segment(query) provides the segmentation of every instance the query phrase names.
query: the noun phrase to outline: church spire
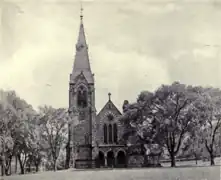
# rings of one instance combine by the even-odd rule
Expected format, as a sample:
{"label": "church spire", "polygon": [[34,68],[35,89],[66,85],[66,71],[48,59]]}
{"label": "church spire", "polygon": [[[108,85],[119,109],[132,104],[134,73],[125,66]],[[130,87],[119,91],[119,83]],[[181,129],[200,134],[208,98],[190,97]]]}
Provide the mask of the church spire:
{"label": "church spire", "polygon": [[81,2],[80,15],[80,26],[77,43],[76,46],[76,51],[74,65],[72,72],[72,80],[73,80],[81,73],[83,73],[88,82],[89,83],[93,83],[93,76],[91,70],[89,59],[88,51],[88,47],[86,42],[86,38],[84,29],[83,20],[83,9],[82,4]]}
{"label": "church spire", "polygon": [[82,3],[81,1],[80,16],[80,28],[79,32],[78,41],[76,47],[76,49],[78,45],[80,47],[83,46],[87,48],[86,38],[85,35],[83,21],[83,8]]}

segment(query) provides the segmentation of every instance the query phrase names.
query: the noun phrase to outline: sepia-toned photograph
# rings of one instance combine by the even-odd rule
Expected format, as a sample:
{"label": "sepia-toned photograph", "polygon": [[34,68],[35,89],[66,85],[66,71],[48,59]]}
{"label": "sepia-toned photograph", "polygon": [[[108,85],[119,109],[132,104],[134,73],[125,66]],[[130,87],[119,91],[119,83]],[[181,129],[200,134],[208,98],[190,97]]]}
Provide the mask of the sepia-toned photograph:
{"label": "sepia-toned photograph", "polygon": [[221,180],[221,0],[0,0],[0,180]]}

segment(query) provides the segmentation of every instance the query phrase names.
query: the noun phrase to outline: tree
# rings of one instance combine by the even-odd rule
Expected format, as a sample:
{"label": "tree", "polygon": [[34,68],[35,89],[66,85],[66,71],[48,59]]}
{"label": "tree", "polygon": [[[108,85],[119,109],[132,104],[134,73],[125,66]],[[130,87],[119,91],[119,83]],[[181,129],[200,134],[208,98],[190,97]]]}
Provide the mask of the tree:
{"label": "tree", "polygon": [[68,128],[67,129],[68,123],[68,115],[66,110],[62,108],[58,109],[55,109],[51,107],[45,106],[39,108],[40,112],[40,116],[39,123],[40,128],[42,137],[47,143],[50,148],[49,147],[50,154],[52,158],[53,164],[53,170],[56,171],[57,169],[57,160],[59,156],[60,152],[60,151],[66,143],[67,138],[67,134]]}
{"label": "tree", "polygon": [[8,114],[7,113],[6,107],[3,107],[1,103],[0,108],[1,119],[0,124],[0,150],[2,165],[2,175],[8,174],[8,171],[10,164],[11,161],[13,148],[14,142],[11,136],[10,131],[8,125],[10,118]]}
{"label": "tree", "polygon": [[151,130],[153,130],[152,126],[153,122],[153,118],[151,117],[152,113],[151,105],[153,102],[154,97],[153,93],[146,91],[144,91],[139,95],[136,103],[128,104],[130,103],[126,100],[124,103],[123,108],[123,115],[120,119],[121,123],[122,123],[124,128],[123,129],[122,136],[123,140],[127,141],[129,136],[137,134],[139,138],[148,143],[151,141],[152,136],[149,134],[154,132]]}
{"label": "tree", "polygon": [[137,132],[143,141],[144,139],[146,143],[156,143],[162,146],[166,147],[170,155],[171,161],[171,166],[174,167],[175,165],[175,157],[179,151],[183,141],[188,132],[191,132],[197,123],[196,113],[195,115],[196,110],[194,106],[194,102],[198,97],[197,93],[199,92],[200,88],[198,87],[187,86],[176,82],[170,85],[163,85],[159,88],[153,93],[147,92],[147,91],[140,94],[138,98],[137,103],[130,105],[125,101],[124,108],[124,114],[121,121],[124,123],[125,129],[124,135],[128,136]]}
{"label": "tree", "polygon": [[40,165],[42,161],[45,156],[45,151],[49,150],[48,149],[48,147],[45,142],[44,139],[42,139],[39,128],[39,126],[33,122],[31,123],[32,127],[29,127],[32,129],[32,133],[30,137],[31,141],[31,145],[29,149],[28,157],[27,162],[29,172],[31,171],[31,167],[34,166],[35,166],[35,171],[38,172],[39,170],[39,165]]}
{"label": "tree", "polygon": [[12,148],[7,150],[7,154],[5,154],[4,159],[6,156],[5,163],[8,165],[3,167],[5,167],[6,174],[9,174],[8,171],[9,170],[11,165],[11,161],[13,156],[20,157],[21,173],[24,173],[24,168],[22,165],[25,163],[21,163],[21,158],[22,158],[20,153],[24,152],[24,148],[27,147],[29,141],[27,139],[31,133],[30,122],[32,116],[33,118],[33,116],[35,112],[31,106],[24,100],[18,97],[15,91],[5,91],[1,90],[0,92],[1,96],[0,107],[1,105],[0,112],[1,119],[0,123],[1,132],[5,132],[6,136],[6,137],[11,138],[11,144],[13,144]]}
{"label": "tree", "polygon": [[[120,119],[121,123],[123,124],[122,139],[125,143],[134,144],[140,144],[141,148],[141,151],[145,158],[145,160],[148,160],[147,156],[161,156],[161,155],[163,151],[161,144],[160,137],[157,130],[157,121],[154,119],[152,105],[155,99],[154,94],[148,91],[144,91],[139,95],[136,103],[131,104],[127,101],[124,102],[123,109],[123,115]],[[148,165],[148,161],[144,161],[145,165]]]}
{"label": "tree", "polygon": [[197,125],[196,110],[194,103],[198,97],[199,87],[186,86],[186,85],[176,82],[171,85],[163,85],[158,89],[156,90],[155,95],[155,102],[153,103],[153,107],[155,111],[154,116],[157,121],[159,125],[159,129],[158,130],[159,134],[163,137],[162,139],[162,144],[164,144],[168,151],[171,159],[171,167],[175,167],[175,158],[180,149],[181,145],[182,145],[183,141],[188,133],[193,131],[195,126]]}
{"label": "tree", "polygon": [[186,158],[190,158],[194,157],[195,159],[196,165],[198,164],[198,160],[202,158],[204,150],[204,145],[198,129],[199,126],[196,126],[195,130],[190,133],[189,134],[184,140],[183,142],[183,146],[181,148],[181,153],[180,151],[181,156]]}
{"label": "tree", "polygon": [[215,165],[214,159],[215,157],[217,147],[216,146],[220,140],[219,141],[220,136],[221,120],[221,90],[216,88],[204,88],[200,96],[200,98],[196,106],[198,109],[198,114],[200,121],[200,126],[201,124],[200,131],[200,135],[210,156],[210,163],[211,165]]}
{"label": "tree", "polygon": [[0,136],[1,136],[1,142],[2,156],[1,156],[3,161],[2,166],[2,175],[9,174],[8,170],[10,169],[11,163],[12,158],[14,150],[14,146],[15,142],[14,141],[12,132],[16,127],[18,117],[18,113],[13,106],[15,102],[18,98],[15,93],[14,91],[6,91],[0,90],[0,118],[0,127],[1,131],[0,132],[2,132]]}

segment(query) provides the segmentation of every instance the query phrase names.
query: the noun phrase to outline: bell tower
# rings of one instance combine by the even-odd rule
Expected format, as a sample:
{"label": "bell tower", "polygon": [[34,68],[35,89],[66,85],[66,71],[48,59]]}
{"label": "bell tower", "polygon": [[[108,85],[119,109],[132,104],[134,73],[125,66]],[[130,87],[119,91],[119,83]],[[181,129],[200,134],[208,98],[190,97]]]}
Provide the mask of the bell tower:
{"label": "bell tower", "polygon": [[76,45],[76,50],[74,63],[72,71],[70,75],[69,88],[69,112],[71,119],[69,127],[69,133],[71,152],[71,158],[73,161],[73,165],[77,168],[90,168],[92,165],[92,131],[93,123],[96,117],[95,108],[95,99],[94,80],[94,76],[92,73],[90,65],[88,52],[88,48],[85,35],[83,21],[83,15],[82,13],[83,9],[81,6],[80,25],[78,39]]}

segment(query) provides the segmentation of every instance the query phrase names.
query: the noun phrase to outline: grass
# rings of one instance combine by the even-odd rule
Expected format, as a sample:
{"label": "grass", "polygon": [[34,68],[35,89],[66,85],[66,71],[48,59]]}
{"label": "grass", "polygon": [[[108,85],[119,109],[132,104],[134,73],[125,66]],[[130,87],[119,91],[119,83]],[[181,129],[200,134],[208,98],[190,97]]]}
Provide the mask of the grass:
{"label": "grass", "polygon": [[214,167],[208,166],[210,162],[205,162],[199,161],[198,167],[195,166],[195,161],[183,162],[177,162],[178,167],[174,168],[168,167],[169,163],[164,163],[162,168],[145,168],[123,169],[113,169],[81,170],[69,170],[54,172],[44,172],[36,174],[18,175],[6,177],[5,176],[4,180],[221,180],[221,163],[220,159],[216,159],[217,166],[212,166]]}
{"label": "grass", "polygon": [[[188,167],[192,166],[196,166],[196,162],[194,161],[180,161],[182,162],[176,161],[176,165],[179,166],[185,167],[188,166]],[[210,166],[210,161],[206,161],[204,162],[201,160],[196,161],[198,162],[197,166]],[[220,165],[221,167],[221,158],[215,158],[215,163],[216,165]],[[163,163],[161,164],[165,167],[170,167],[171,163],[170,165],[170,162],[166,162],[168,163]]]}
{"label": "grass", "polygon": [[124,169],[102,170],[80,170],[82,171],[73,170],[53,172],[46,172],[37,174],[27,175],[21,175],[5,177],[5,180],[220,180],[220,166],[214,166],[212,167],[187,167],[169,168],[165,167],[161,168],[151,168],[129,169]]}

